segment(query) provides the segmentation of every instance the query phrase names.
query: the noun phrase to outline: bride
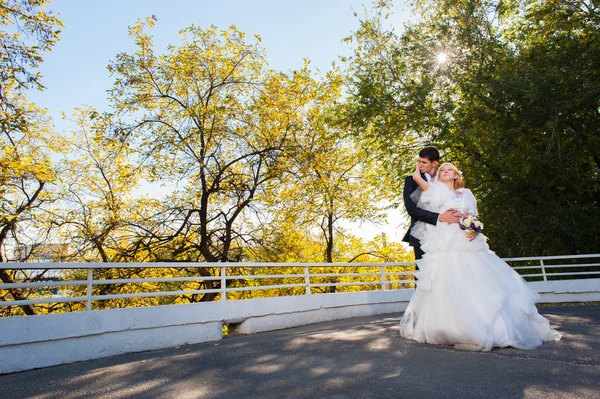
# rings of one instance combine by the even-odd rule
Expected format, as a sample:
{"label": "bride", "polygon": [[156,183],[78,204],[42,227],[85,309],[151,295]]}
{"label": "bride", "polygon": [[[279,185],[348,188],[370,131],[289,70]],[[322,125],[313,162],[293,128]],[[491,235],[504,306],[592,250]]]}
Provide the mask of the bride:
{"label": "bride", "polygon": [[[560,340],[560,334],[550,326],[548,320],[539,314],[535,305],[540,296],[529,286],[523,278],[489,249],[485,237],[479,234],[470,242],[466,232],[457,224],[438,223],[436,226],[417,221],[410,234],[421,240],[424,257],[417,261],[419,269],[414,275],[418,278],[417,288],[400,322],[400,336],[424,343],[452,345],[459,349],[489,351],[494,347],[512,347],[526,349],[538,347],[545,341]],[[422,178],[417,167],[414,178],[421,189],[416,191],[413,198],[420,208],[441,213],[449,209],[455,209],[465,214],[477,215],[476,201],[471,191],[465,188],[461,174],[453,164],[445,163],[439,168],[437,180],[430,184]]]}

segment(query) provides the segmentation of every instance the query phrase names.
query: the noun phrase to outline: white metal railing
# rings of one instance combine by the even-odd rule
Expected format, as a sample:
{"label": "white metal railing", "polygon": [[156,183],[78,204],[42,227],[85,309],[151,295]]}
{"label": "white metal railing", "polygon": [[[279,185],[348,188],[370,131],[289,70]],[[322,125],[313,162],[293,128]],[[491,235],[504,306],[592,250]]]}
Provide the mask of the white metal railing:
{"label": "white metal railing", "polygon": [[[175,262],[171,263],[10,263],[0,264],[0,269],[11,270],[67,270],[72,269],[87,270],[87,279],[59,281],[25,281],[0,284],[0,290],[49,287],[87,286],[85,296],[65,296],[5,301],[0,301],[0,307],[18,306],[70,302],[85,302],[87,311],[92,310],[92,301],[198,294],[220,294],[220,300],[227,300],[227,293],[246,291],[293,288],[303,287],[305,295],[311,295],[314,288],[329,287],[362,286],[377,286],[379,290],[386,290],[396,283],[401,290],[403,284],[414,282],[413,271],[405,269],[414,266],[414,262],[383,263],[379,264],[369,263],[208,263]],[[504,258],[508,262],[529,263],[524,266],[512,266],[518,272],[537,269],[542,273],[528,273],[522,274],[524,278],[541,277],[545,282],[550,277],[575,277],[600,275],[600,253],[587,255],[553,256],[516,258]],[[111,284],[166,283],[187,281],[218,281],[221,285],[217,288],[176,290],[152,292],[94,295],[94,287]],[[104,269],[129,269],[133,268],[148,269],[174,268],[179,269],[189,267],[219,270],[219,275],[140,278],[94,279],[94,271]],[[284,278],[303,282],[283,284],[244,286],[234,287],[226,281],[243,280],[282,279]],[[288,270],[301,269],[303,273],[270,274],[235,274],[230,271],[236,269],[256,269],[258,268],[270,270],[277,268],[284,268]],[[355,272],[321,273],[313,271],[319,268],[355,269],[359,267],[367,267],[377,271],[361,273]],[[356,278],[360,281],[334,282],[319,282],[314,280],[339,277]],[[593,260],[597,261],[575,264],[552,264],[553,261],[576,260]],[[584,267],[588,269],[584,271],[556,272],[547,272],[549,270]],[[367,276],[371,281],[363,279]]]}
{"label": "white metal railing", "polygon": [[[569,276],[575,277],[583,275],[600,275],[600,262],[590,263],[566,264],[546,264],[547,261],[575,260],[586,259],[595,259],[600,260],[600,254],[585,254],[583,255],[546,256],[537,257],[517,258],[503,258],[504,261],[509,262],[539,262],[539,265],[517,266],[511,266],[526,278],[538,277],[542,277],[543,281],[547,281],[548,277]],[[577,268],[585,268],[596,268],[596,270],[587,271],[567,272],[562,273],[556,272],[548,273],[546,269]],[[527,270],[529,269],[540,269],[542,273],[526,274],[521,273],[520,270]]]}
{"label": "white metal railing", "polygon": [[[48,281],[1,283],[0,289],[6,290],[28,288],[76,286],[87,286],[86,296],[57,297],[4,301],[0,301],[0,307],[17,306],[67,302],[86,302],[86,310],[92,310],[92,302],[103,300],[216,293],[220,295],[220,300],[227,300],[227,293],[233,292],[304,287],[305,294],[312,294],[311,289],[322,287],[343,286],[377,285],[385,290],[391,284],[414,282],[414,278],[400,279],[390,279],[390,276],[412,275],[413,271],[394,271],[380,272],[386,267],[411,267],[415,262],[404,262],[380,264],[366,263],[212,263],[175,262],[171,263],[46,263],[42,265],[34,263],[10,263],[0,264],[0,269],[19,270],[50,270],[87,269],[87,280]],[[220,287],[215,289],[177,290],[120,294],[94,295],[93,288],[101,285],[172,282],[184,282],[187,281],[220,281]],[[94,279],[94,270],[103,269],[122,269],[141,268],[146,269],[191,268],[218,269],[220,274],[212,276],[192,276],[149,278],[111,279]],[[294,283],[271,285],[261,285],[236,287],[228,286],[227,281],[238,280],[258,280],[267,278],[276,279],[302,279],[303,283]],[[227,272],[227,269],[256,269],[259,268],[284,268],[289,269],[302,268],[303,273],[235,275]],[[316,268],[357,268],[360,267],[379,268],[378,273],[324,273],[312,272]],[[328,283],[311,281],[318,278],[333,277],[353,277],[357,278],[379,276],[378,281],[332,282]]]}

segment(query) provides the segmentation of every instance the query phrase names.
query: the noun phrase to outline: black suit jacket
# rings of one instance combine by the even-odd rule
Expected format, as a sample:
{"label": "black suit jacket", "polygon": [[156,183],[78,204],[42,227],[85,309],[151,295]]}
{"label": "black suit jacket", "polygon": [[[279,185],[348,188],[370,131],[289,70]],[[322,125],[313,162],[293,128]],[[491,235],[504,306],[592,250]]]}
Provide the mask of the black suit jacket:
{"label": "black suit jacket", "polygon": [[[416,221],[422,221],[433,225],[437,224],[439,213],[428,211],[417,207],[417,204],[409,197],[418,189],[418,185],[414,180],[412,176],[407,176],[405,179],[403,191],[403,197],[406,210],[411,218],[411,224],[403,239],[403,241],[408,243],[414,246],[414,241],[419,242],[414,237],[410,236],[410,230]],[[424,173],[422,175],[425,180]]]}

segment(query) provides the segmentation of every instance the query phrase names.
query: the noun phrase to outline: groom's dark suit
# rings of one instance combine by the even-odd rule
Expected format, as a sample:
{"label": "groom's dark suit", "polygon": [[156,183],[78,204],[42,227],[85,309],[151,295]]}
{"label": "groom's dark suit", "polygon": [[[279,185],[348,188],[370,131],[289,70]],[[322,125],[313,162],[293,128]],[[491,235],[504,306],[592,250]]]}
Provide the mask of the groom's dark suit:
{"label": "groom's dark suit", "polygon": [[[439,213],[428,211],[417,207],[417,204],[409,197],[417,190],[418,185],[414,180],[412,176],[407,176],[404,183],[403,196],[405,207],[411,218],[411,224],[403,239],[404,242],[408,242],[414,249],[416,259],[421,259],[424,252],[421,249],[420,241],[410,235],[410,230],[417,220],[434,225],[436,225],[439,217]],[[425,174],[422,174],[422,178],[426,179]]]}

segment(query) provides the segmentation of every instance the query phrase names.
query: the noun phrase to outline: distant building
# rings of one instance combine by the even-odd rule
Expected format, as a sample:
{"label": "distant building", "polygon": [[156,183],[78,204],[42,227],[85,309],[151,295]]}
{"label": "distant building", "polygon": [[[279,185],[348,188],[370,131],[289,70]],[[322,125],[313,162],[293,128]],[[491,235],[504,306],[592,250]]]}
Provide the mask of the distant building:
{"label": "distant building", "polygon": [[[15,262],[38,263],[63,262],[66,260],[68,249],[68,244],[55,244],[51,243],[48,244],[18,245],[13,251],[10,261]],[[20,270],[15,277],[33,279],[40,281],[62,280],[63,274],[61,270],[31,269],[26,271],[27,276]]]}
{"label": "distant building", "polygon": [[64,262],[68,253],[68,244],[56,244],[50,243],[48,244],[18,245],[14,252],[14,261],[19,262],[34,262],[38,263],[57,262]]}

